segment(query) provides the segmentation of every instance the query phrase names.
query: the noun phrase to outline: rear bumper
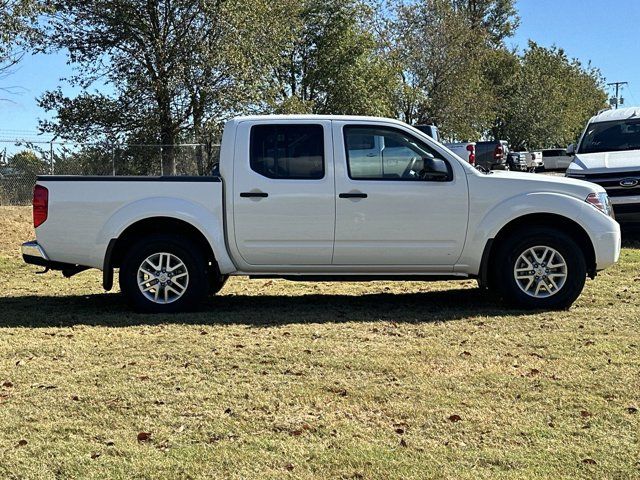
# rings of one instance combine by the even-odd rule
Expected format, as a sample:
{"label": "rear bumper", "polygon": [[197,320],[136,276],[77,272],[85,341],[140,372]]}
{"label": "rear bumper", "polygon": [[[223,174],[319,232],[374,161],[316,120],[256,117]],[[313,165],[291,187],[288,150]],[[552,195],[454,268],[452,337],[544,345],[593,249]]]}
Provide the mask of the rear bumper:
{"label": "rear bumper", "polygon": [[50,261],[43,248],[39,245],[37,241],[31,241],[21,244],[21,250],[22,256],[25,263],[42,266],[46,266]]}
{"label": "rear bumper", "polygon": [[88,267],[61,262],[52,261],[47,255],[43,248],[39,245],[37,241],[30,241],[22,244],[21,247],[21,251],[24,262],[31,265],[41,266],[49,270],[61,270],[65,276],[69,277],[74,274],[88,269]]}
{"label": "rear bumper", "polygon": [[506,170],[506,167],[509,165],[505,162],[501,163],[492,163],[490,169],[493,170]]}
{"label": "rear bumper", "polygon": [[22,255],[26,263],[32,263],[26,259],[37,261],[40,262],[45,261],[49,261],[49,258],[42,248],[39,243],[34,240],[23,243],[21,247]]}

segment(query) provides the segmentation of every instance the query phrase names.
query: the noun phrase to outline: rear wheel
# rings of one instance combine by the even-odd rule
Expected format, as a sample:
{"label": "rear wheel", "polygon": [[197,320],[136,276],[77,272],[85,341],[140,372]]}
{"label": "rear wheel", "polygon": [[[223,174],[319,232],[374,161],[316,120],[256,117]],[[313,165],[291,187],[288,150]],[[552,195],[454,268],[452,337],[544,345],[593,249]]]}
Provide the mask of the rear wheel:
{"label": "rear wheel", "polygon": [[518,306],[535,309],[564,309],[570,307],[582,291],[586,278],[586,262],[582,250],[571,237],[555,229],[540,227],[534,227],[516,232],[501,244],[495,256],[494,275],[494,286],[507,301]]}
{"label": "rear wheel", "polygon": [[137,311],[152,313],[169,313],[192,310],[204,299],[209,288],[206,260],[196,245],[187,239],[173,235],[154,235],[140,240],[131,248],[122,263],[119,276],[120,287],[128,300]]}

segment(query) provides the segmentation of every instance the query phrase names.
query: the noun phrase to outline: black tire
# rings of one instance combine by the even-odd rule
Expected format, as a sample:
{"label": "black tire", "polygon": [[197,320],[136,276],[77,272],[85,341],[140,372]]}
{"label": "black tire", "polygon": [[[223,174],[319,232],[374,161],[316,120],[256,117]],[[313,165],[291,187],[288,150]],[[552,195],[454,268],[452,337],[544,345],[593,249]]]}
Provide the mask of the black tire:
{"label": "black tire", "polygon": [[[551,228],[534,226],[529,228],[516,231],[498,245],[498,249],[494,257],[494,267],[491,284],[503,299],[516,306],[529,309],[561,310],[569,308],[581,293],[586,280],[586,261],[582,250],[573,239],[561,231]],[[515,277],[516,263],[521,255],[529,249],[536,246],[550,247],[558,252],[564,259],[566,266],[566,278],[563,285],[551,295],[543,298],[536,297],[526,293],[519,285]],[[540,290],[543,295],[548,293],[543,281],[543,286]],[[528,280],[521,280],[528,285]],[[545,265],[534,264],[541,267]],[[543,277],[533,277],[542,279]]]}
{"label": "black tire", "polygon": [[[206,259],[201,251],[195,243],[181,236],[166,234],[158,234],[143,238],[134,244],[129,250],[120,267],[119,280],[121,290],[129,302],[136,311],[147,313],[173,313],[194,310],[204,299],[209,289],[209,278]],[[180,297],[169,303],[157,303],[146,297],[138,286],[138,270],[146,258],[158,253],[168,253],[172,255],[183,263],[188,273],[186,287]],[[151,281],[148,285],[152,285]]]}

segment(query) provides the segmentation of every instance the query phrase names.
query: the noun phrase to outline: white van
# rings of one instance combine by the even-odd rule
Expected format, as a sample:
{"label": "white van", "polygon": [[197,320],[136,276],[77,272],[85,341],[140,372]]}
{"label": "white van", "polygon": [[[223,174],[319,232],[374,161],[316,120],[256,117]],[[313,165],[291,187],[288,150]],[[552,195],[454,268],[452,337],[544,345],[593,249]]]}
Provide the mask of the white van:
{"label": "white van", "polygon": [[640,106],[622,109],[604,111],[590,119],[577,147],[570,145],[567,150],[569,154],[575,155],[567,170],[566,176],[589,181],[603,186],[610,197],[617,220],[625,224],[640,223]]}

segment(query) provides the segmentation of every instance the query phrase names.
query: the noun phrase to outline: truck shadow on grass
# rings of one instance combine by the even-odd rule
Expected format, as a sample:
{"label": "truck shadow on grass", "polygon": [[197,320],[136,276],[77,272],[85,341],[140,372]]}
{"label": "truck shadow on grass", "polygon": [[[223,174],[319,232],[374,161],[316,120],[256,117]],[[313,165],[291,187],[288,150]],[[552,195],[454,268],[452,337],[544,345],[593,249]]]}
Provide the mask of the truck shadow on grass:
{"label": "truck shadow on grass", "polygon": [[130,310],[121,294],[101,294],[53,297],[35,296],[0,298],[0,328],[11,327],[51,327],[81,325],[120,327],[166,323],[201,325],[215,325],[236,324],[260,327],[293,324],[391,321],[416,323],[427,322],[442,322],[478,316],[497,317],[529,314],[522,310],[514,310],[478,289],[467,289],[406,293],[380,293],[357,296],[328,294],[310,294],[294,296],[260,295],[251,296],[222,294],[209,300],[197,312],[168,315],[152,315],[138,314]]}

